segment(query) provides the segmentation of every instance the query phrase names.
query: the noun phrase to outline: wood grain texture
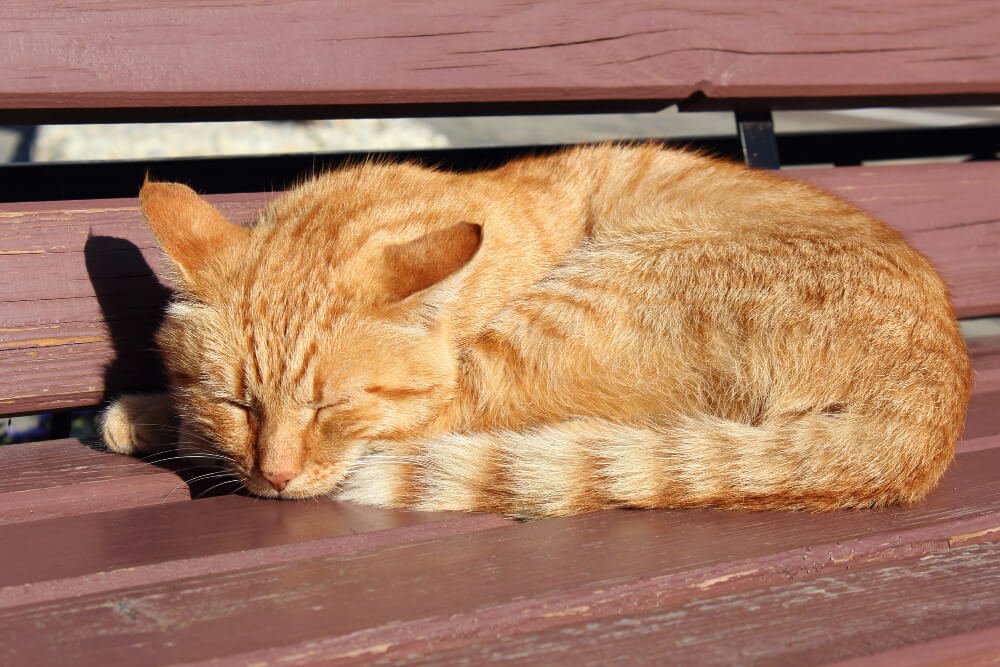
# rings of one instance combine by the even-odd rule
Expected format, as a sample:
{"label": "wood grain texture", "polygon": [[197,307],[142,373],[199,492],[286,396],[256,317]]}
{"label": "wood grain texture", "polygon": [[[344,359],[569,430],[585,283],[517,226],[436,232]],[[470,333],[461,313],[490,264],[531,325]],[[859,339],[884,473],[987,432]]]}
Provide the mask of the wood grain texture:
{"label": "wood grain texture", "polygon": [[[163,381],[152,339],[166,295],[163,283],[164,262],[132,199],[0,204],[0,415],[94,404],[123,391],[154,389]],[[874,212],[903,233],[935,262],[952,289],[960,317],[1000,313],[1000,202],[1000,163],[977,163],[791,170],[786,173],[829,189]],[[264,194],[209,196],[233,220],[246,221],[271,195]]]}
{"label": "wood grain texture", "polygon": [[[311,502],[270,502],[244,496],[231,495],[178,504],[158,504],[4,527],[0,547],[0,608],[39,603],[61,598],[155,584],[198,575],[218,576],[225,573],[309,558],[392,548],[398,545],[510,525],[511,521],[496,515],[418,512],[379,509],[322,499]],[[75,558],[66,559],[67,549],[73,549]]]}
{"label": "wood grain texture", "polygon": [[[117,200],[16,204],[0,208],[0,414],[100,403],[108,391],[155,389],[164,381],[153,339],[167,296],[165,262],[139,212],[136,200]],[[270,196],[264,194],[209,197],[231,220],[246,221]]]}
{"label": "wood grain texture", "polygon": [[[68,516],[162,503],[173,503],[189,499],[189,490],[173,471],[130,458],[96,451],[75,440],[0,446],[0,525],[64,516]],[[5,567],[14,560],[0,557]]]}
{"label": "wood grain texture", "polygon": [[937,639],[858,658],[838,662],[828,667],[997,667],[1000,663],[1000,626],[995,626],[990,628]]}
{"label": "wood grain texture", "polygon": [[1000,543],[990,543],[948,552],[930,554],[920,558],[727,595],[702,597],[677,605],[667,605],[643,614],[632,614],[580,623],[407,660],[392,660],[396,665],[609,665],[662,664],[808,666],[888,648],[1000,623]]}
{"label": "wood grain texture", "polygon": [[971,355],[975,361],[976,372],[974,380],[976,392],[986,393],[1000,390],[1000,336],[990,336],[972,340],[968,342]]}
{"label": "wood grain texture", "polygon": [[[773,600],[794,601],[779,590],[802,590],[810,601],[816,600],[816,577],[839,580],[845,571],[931,555],[946,560],[950,551],[972,554],[954,569],[933,570],[954,583],[954,591],[934,600],[942,635],[989,625],[1000,597],[992,594],[994,571],[1000,564],[989,541],[1000,536],[1000,449],[962,454],[942,485],[927,502],[906,510],[836,514],[616,511],[504,527],[394,545],[390,548],[321,554],[213,574],[186,576],[180,567],[171,579],[123,586],[0,608],[0,624],[8,641],[0,648],[0,661],[43,664],[55,657],[78,664],[133,662],[151,664],[218,658],[230,663],[295,664],[338,658],[362,663],[379,657],[388,661],[446,650],[471,650],[479,642],[518,637],[586,622],[602,626],[621,616],[654,615],[662,611],[774,588]],[[746,624],[759,620],[739,605],[728,605],[727,615],[742,610]],[[176,558],[169,546],[181,529],[176,526],[166,539],[165,558]],[[919,572],[919,565],[890,565],[894,573]],[[900,593],[931,589],[922,578],[917,586],[899,586]],[[700,622],[703,634],[725,627]],[[74,565],[48,565],[57,574]],[[975,573],[976,587],[960,584]],[[110,536],[96,544],[121,544]],[[937,613],[948,608],[955,613],[946,618]],[[868,652],[895,645],[870,645]],[[118,536],[138,535],[134,527]],[[956,595],[970,604],[960,607]]]}
{"label": "wood grain texture", "polygon": [[958,445],[958,451],[971,451],[995,445],[995,437],[1000,431],[1000,391],[987,393],[974,393],[967,412],[966,426],[963,436]]}
{"label": "wood grain texture", "polygon": [[381,0],[364,4],[318,0],[221,0],[210,2],[57,2],[53,0],[8,0],[0,6],[0,109],[60,112],[68,119],[81,109],[147,109],[147,117],[192,118],[216,107],[245,118],[255,111],[279,116],[282,108],[311,106],[314,114],[392,112],[392,106],[406,106],[406,113],[441,113],[449,104],[647,101],[652,107],[690,99],[731,102],[767,99],[803,106],[812,98],[825,104],[934,96],[960,101],[1000,99],[1000,54],[995,47],[1000,4],[994,0],[914,4],[907,0],[885,0],[877,5],[858,0],[836,3],[721,0],[708,5],[692,0],[599,2],[487,0],[471,6],[457,0]]}
{"label": "wood grain texture", "polygon": [[961,318],[1000,313],[1000,211],[1000,163],[971,163],[787,170],[783,174],[820,186],[869,211],[898,230],[937,265],[951,288],[957,312]]}

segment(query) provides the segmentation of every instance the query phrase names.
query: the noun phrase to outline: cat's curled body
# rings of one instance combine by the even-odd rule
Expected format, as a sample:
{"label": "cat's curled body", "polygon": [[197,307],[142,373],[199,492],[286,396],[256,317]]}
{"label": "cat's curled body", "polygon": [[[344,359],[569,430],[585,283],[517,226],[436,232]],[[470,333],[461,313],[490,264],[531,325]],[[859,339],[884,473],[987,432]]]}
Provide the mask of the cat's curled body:
{"label": "cat's curled body", "polygon": [[[197,443],[212,443],[255,494],[296,498],[331,493],[364,503],[428,509],[486,510],[526,516],[558,515],[611,507],[686,507],[836,509],[914,502],[935,485],[953,456],[968,401],[971,367],[945,288],[931,265],[895,233],[856,208],[814,188],[688,152],[651,146],[604,145],[519,160],[492,171],[458,174],[399,164],[366,164],[319,176],[277,199],[251,228],[237,227],[184,186],[147,182],[141,195],[144,213],[175,268],[178,291],[158,337],[173,383],[170,402]],[[129,397],[110,407],[103,429],[111,450],[147,449],[154,437],[135,425],[136,414],[166,399]]]}

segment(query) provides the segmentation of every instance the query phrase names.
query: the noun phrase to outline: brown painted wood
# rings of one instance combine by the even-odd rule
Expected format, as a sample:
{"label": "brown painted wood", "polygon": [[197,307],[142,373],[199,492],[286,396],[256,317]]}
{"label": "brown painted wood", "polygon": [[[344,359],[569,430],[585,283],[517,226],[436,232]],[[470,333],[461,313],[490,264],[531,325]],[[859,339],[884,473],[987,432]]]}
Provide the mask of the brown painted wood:
{"label": "brown painted wood", "polygon": [[828,667],[995,667],[1000,664],[1000,625],[985,629],[919,643],[888,651],[835,663]]}
{"label": "brown painted wood", "polygon": [[973,395],[966,418],[966,426],[963,436],[958,445],[958,451],[971,451],[990,446],[998,446],[997,439],[993,437],[1000,432],[1000,391],[988,393],[977,393]]}
{"label": "brown painted wood", "polygon": [[991,392],[1000,390],[1000,335],[969,340],[969,349],[974,361],[976,371],[975,378],[975,389],[979,392]]}
{"label": "brown painted wood", "polygon": [[[135,200],[115,200],[18,204],[0,208],[0,374],[0,415],[98,403],[106,398],[105,390],[156,388],[163,381],[153,337],[168,291],[159,278],[166,264],[139,212]],[[210,198],[233,221],[245,221],[271,197],[265,194],[237,195]]]}
{"label": "brown painted wood", "polygon": [[[96,451],[75,440],[61,440],[42,443],[1,446],[0,452],[0,525],[161,503],[174,503],[189,499],[189,490],[175,472],[131,458]],[[0,556],[0,562],[9,562]]]}
{"label": "brown painted wood", "polygon": [[283,107],[304,108],[311,114],[390,113],[397,104],[407,113],[446,113],[449,105],[541,103],[584,101],[644,101],[652,107],[692,99],[718,104],[766,99],[803,106],[813,97],[824,106],[899,99],[903,102],[1000,100],[1000,55],[995,48],[1000,3],[990,0],[923,4],[917,12],[907,0],[884,0],[875,8],[862,0],[847,0],[834,6],[815,0],[796,2],[723,0],[718,2],[630,0],[612,3],[483,1],[471,8],[460,0],[378,1],[363,6],[319,0],[222,1],[178,3],[162,0],[141,3],[8,0],[0,5],[0,105],[8,119],[42,115],[80,118],[79,110],[105,109],[107,118],[131,109],[147,109],[146,117],[193,118],[219,108],[229,115],[281,115]]}
{"label": "brown painted wood", "polygon": [[794,169],[782,173],[825,188],[871,212],[904,234],[910,242],[934,261],[950,285],[959,317],[972,317],[1000,313],[1000,211],[1000,163],[970,163],[824,169]]}
{"label": "brown painted wood", "polygon": [[[612,512],[518,526],[496,516],[388,512],[329,502],[283,503],[233,496],[188,502],[187,488],[172,471],[63,442],[0,448],[0,605],[0,662],[25,664],[194,661],[301,664],[322,659],[356,663],[635,662],[812,664],[867,654],[863,664],[992,663],[1000,617],[1000,546],[1000,340],[974,342],[977,388],[957,463],[929,501],[909,510],[824,515],[702,512]],[[0,118],[198,117],[439,113],[477,107],[492,112],[563,104],[747,106],[766,99],[778,106],[835,106],[865,101],[1000,100],[1000,55],[994,47],[1000,1],[920,7],[898,0],[881,3],[711,3],[524,3],[490,0],[471,11],[452,0],[352,5],[309,0],[195,3],[57,3],[14,0],[0,7]],[[9,206],[0,217],[0,414],[90,404],[118,391],[156,385],[160,368],[148,348],[166,292],[159,283],[163,263],[131,200]],[[892,223],[942,267],[963,316],[999,313],[1000,165],[976,164],[788,172],[842,194]],[[231,216],[245,220],[266,195],[218,197]],[[939,638],[917,649],[903,645]]]}
{"label": "brown painted wood", "polygon": [[[0,414],[90,405],[123,391],[156,388],[161,374],[151,340],[166,293],[157,277],[164,267],[151,235],[139,216],[134,199],[0,205]],[[1000,313],[1000,217],[1000,162],[909,166],[790,170],[786,174],[826,187],[873,211],[897,228],[934,260],[952,287],[960,316]],[[270,195],[218,195],[209,198],[235,220],[246,221]]]}
{"label": "brown painted wood", "polygon": [[[44,602],[60,598],[157,583],[198,575],[220,576],[224,573],[314,557],[390,548],[402,544],[511,525],[511,520],[495,515],[434,512],[412,512],[366,507],[324,499],[308,502],[277,502],[232,495],[178,504],[162,504],[5,526],[0,533],[0,608]],[[65,558],[69,549],[75,557]]]}
{"label": "brown painted wood", "polygon": [[[953,583],[953,593],[939,592],[937,576],[918,580],[920,590],[934,590],[932,609],[942,635],[989,625],[991,619],[1000,598],[994,594],[995,546],[968,548],[1000,537],[1000,449],[962,454],[942,485],[927,502],[906,510],[825,514],[709,512],[609,512],[518,525],[398,545],[388,549],[321,555],[211,575],[203,574],[0,609],[0,624],[8,638],[3,661],[45,663],[55,656],[78,665],[123,660],[153,664],[226,657],[238,663],[352,658],[395,658],[583,622],[606,624],[613,616],[654,614],[668,605],[709,610],[698,601],[776,587],[774,600],[795,601],[781,591],[795,590],[815,600],[818,580],[849,581],[854,568],[876,566],[866,574],[873,583],[892,579],[872,574],[885,563],[932,554],[935,562],[956,564],[931,569]],[[922,572],[920,564],[888,565],[897,580],[907,572]],[[703,633],[719,626],[699,621]],[[889,595],[890,590],[880,584],[871,589]],[[954,561],[948,560],[950,551],[965,555]],[[914,586],[899,585],[901,593],[913,592]],[[869,646],[868,653],[893,645]],[[742,609],[745,621],[758,618]]]}
{"label": "brown painted wood", "polygon": [[641,664],[762,665],[802,667],[985,627],[1000,623],[1000,543],[989,543],[920,558],[732,594],[694,599],[678,605],[668,604],[651,612],[590,620],[545,631],[476,644],[452,651],[391,661],[398,665],[628,665]]}

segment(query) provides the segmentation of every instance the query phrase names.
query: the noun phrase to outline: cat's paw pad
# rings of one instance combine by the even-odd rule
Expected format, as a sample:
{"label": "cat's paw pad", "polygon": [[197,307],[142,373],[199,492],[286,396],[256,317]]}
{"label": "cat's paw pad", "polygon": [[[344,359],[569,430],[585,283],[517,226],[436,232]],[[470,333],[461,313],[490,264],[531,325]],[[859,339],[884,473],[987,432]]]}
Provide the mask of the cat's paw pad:
{"label": "cat's paw pad", "polygon": [[164,396],[125,395],[116,400],[105,410],[100,419],[99,428],[103,440],[108,450],[123,454],[149,454],[172,447],[176,441],[176,430],[173,423],[174,419],[169,399]]}

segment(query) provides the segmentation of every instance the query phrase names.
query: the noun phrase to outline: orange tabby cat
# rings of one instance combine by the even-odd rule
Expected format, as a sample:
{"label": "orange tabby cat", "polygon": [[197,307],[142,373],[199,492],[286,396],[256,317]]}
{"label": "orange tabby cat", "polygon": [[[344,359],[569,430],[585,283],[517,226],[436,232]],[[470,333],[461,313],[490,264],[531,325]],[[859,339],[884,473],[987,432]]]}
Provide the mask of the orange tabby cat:
{"label": "orange tabby cat", "polygon": [[970,392],[970,364],[945,288],[926,259],[866,213],[822,191],[726,162],[661,147],[605,145],[515,161],[497,170],[468,174],[445,173],[411,165],[366,164],[316,177],[274,202],[250,229],[234,225],[191,190],[178,184],[146,183],[140,195],[144,214],[176,270],[177,294],[158,338],[173,382],[171,397],[127,397],[109,408],[103,428],[110,450],[148,451],[164,444],[144,423],[166,421],[173,405],[194,444],[207,442],[254,494],[292,498],[329,494],[364,503],[425,509],[486,510],[526,516],[560,515],[611,507],[854,508],[918,501],[935,485],[953,456]]}

